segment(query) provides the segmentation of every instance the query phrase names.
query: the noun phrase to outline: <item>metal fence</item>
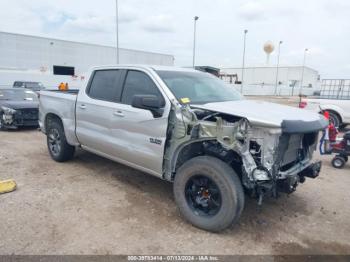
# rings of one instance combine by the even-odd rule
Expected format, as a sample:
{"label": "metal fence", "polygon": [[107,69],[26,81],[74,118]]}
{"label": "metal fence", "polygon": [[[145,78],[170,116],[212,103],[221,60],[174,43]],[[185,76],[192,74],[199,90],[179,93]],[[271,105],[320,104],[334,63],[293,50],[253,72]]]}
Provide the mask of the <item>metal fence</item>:
{"label": "metal fence", "polygon": [[320,95],[322,98],[335,99],[350,99],[350,79],[323,79],[321,84],[321,88]]}
{"label": "metal fence", "polygon": [[287,96],[285,97],[294,96],[299,96],[299,94],[310,96],[314,95],[314,94],[316,90],[313,88],[308,88],[310,87],[300,89],[300,87],[296,87],[283,85],[279,85],[276,90],[275,85],[243,85],[243,87],[242,88],[240,84],[232,84],[236,89],[237,91],[242,92],[243,95],[252,96]]}

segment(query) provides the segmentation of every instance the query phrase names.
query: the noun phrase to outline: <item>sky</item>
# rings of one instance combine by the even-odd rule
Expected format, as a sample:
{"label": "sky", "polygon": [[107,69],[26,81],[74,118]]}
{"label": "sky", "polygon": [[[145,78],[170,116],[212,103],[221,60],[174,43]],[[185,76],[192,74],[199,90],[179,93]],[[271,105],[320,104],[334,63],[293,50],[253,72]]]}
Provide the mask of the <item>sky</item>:
{"label": "sky", "polygon": [[[119,29],[120,47],[170,54],[174,55],[176,66],[190,66],[192,62],[193,34],[193,16],[199,16],[197,23],[197,39],[196,64],[223,67],[238,67],[242,66],[243,48],[243,31],[247,28],[246,66],[265,65],[266,55],[263,50],[264,43],[271,40],[276,47],[270,58],[270,65],[274,66],[277,62],[278,41],[283,41],[280,53],[280,65],[302,65],[305,48],[309,50],[306,55],[306,65],[319,71],[321,78],[350,78],[350,0],[198,0],[119,0]],[[60,39],[114,46],[116,42],[115,31],[115,0],[8,0],[0,0],[0,31],[58,38]]]}

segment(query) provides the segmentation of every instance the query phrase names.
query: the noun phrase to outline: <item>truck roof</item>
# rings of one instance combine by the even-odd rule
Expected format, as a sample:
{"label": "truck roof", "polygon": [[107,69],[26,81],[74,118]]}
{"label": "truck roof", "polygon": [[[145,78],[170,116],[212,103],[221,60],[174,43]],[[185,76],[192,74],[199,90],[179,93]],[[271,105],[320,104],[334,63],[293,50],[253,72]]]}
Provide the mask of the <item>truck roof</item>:
{"label": "truck roof", "polygon": [[189,72],[198,72],[198,71],[192,68],[178,67],[174,66],[170,66],[150,65],[130,64],[121,64],[117,65],[111,65],[97,66],[92,68],[92,70],[112,69],[124,68],[126,69],[130,68],[139,69],[153,70],[158,71],[170,71]]}

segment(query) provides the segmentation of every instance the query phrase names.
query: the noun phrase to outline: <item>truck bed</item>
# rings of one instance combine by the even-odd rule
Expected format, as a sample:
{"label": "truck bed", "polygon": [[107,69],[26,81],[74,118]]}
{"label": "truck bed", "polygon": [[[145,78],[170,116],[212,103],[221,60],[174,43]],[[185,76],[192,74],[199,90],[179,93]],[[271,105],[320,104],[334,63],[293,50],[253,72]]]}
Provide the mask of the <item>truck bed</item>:
{"label": "truck bed", "polygon": [[55,89],[46,89],[41,91],[45,91],[59,93],[70,94],[77,95],[79,91],[79,89],[72,89],[64,91],[59,90]]}
{"label": "truck bed", "polygon": [[75,134],[75,109],[78,90],[59,91],[57,90],[46,90],[40,92],[39,103],[39,124],[41,129],[45,134],[45,120],[40,116],[46,115],[49,111],[51,115],[55,115],[59,117],[62,121],[65,128],[65,132],[66,136],[68,142],[73,145],[78,143]]}

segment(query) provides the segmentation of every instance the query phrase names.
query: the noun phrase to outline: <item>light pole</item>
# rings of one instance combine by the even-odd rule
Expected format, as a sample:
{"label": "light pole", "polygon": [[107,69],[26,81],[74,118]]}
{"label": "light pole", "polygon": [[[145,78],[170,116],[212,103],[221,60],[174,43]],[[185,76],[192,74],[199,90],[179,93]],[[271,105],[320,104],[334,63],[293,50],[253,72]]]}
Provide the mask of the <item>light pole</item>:
{"label": "light pole", "polygon": [[243,54],[242,69],[241,85],[241,92],[243,95],[243,85],[244,77],[245,63],[245,59],[246,43],[246,35],[248,32],[248,31],[246,28],[244,31],[244,41]]}
{"label": "light pole", "polygon": [[119,15],[118,4],[118,0],[116,0],[116,61],[118,65],[119,63]]}
{"label": "light pole", "polygon": [[194,32],[193,47],[193,68],[195,68],[195,63],[196,47],[196,33],[197,21],[199,18],[200,17],[196,16],[194,18]]}
{"label": "light pole", "polygon": [[284,41],[279,41],[278,52],[277,60],[276,73],[275,89],[275,95],[277,95],[278,79],[279,67],[280,53],[280,49],[281,45],[283,42]]}
{"label": "light pole", "polygon": [[303,85],[304,75],[305,64],[306,58],[306,53],[308,52],[308,48],[307,47],[304,51],[303,63],[302,67],[302,71],[300,85],[300,89],[299,94],[301,97]]}

